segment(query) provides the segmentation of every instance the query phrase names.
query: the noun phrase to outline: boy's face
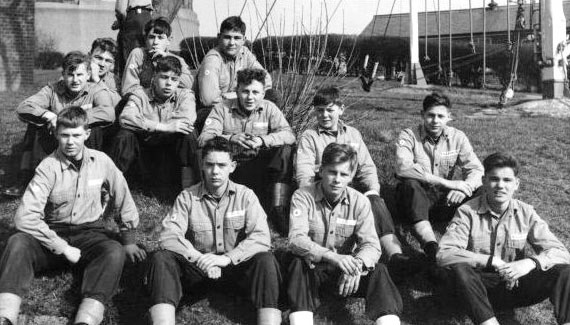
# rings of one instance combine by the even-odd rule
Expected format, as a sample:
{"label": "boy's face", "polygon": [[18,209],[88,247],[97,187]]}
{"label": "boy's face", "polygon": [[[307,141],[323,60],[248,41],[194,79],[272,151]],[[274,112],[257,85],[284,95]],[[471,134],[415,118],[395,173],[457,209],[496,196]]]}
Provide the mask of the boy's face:
{"label": "boy's face", "polygon": [[209,191],[213,191],[226,185],[226,184],[229,179],[229,175],[236,169],[236,162],[231,160],[229,153],[218,151],[211,151],[203,158],[202,165],[202,169],[204,180],[206,187]]}
{"label": "boy's face", "polygon": [[115,61],[113,55],[109,51],[105,51],[97,47],[91,54],[91,60],[92,64],[96,64],[98,67],[98,73],[99,77],[104,77],[108,73],[113,70]]}
{"label": "boy's face", "polygon": [[321,182],[324,193],[326,197],[329,201],[334,202],[338,200],[348,185],[352,181],[353,175],[353,171],[351,170],[350,161],[342,163],[329,165],[325,166],[321,166],[319,173],[321,178]]}
{"label": "boy's face", "polygon": [[90,72],[87,67],[85,63],[81,63],[75,70],[69,69],[62,73],[64,82],[68,91],[75,94],[81,92],[85,88],[90,77]]}
{"label": "boy's face", "polygon": [[340,106],[332,103],[328,105],[323,105],[315,106],[315,111],[318,123],[321,128],[329,130],[336,130],[340,116],[344,113],[344,105]]}
{"label": "boy's face", "polygon": [[159,34],[155,33],[153,29],[155,28],[151,29],[146,37],[146,46],[147,50],[151,53],[158,52],[166,52],[170,43],[170,37],[163,33]]}
{"label": "boy's face", "polygon": [[252,111],[258,107],[263,99],[265,95],[264,84],[256,80],[253,80],[249,85],[245,85],[241,84],[238,85],[237,94],[241,107],[248,111]]}
{"label": "boy's face", "polygon": [[78,160],[82,159],[83,155],[84,143],[88,138],[90,134],[90,130],[85,128],[84,126],[80,126],[75,128],[63,127],[58,127],[56,137],[58,141],[59,148],[64,155],[69,159],[74,160]]}
{"label": "boy's face", "polygon": [[227,30],[218,34],[218,41],[221,49],[226,55],[231,56],[236,56],[245,42],[245,36],[239,31],[231,30]]}
{"label": "boy's face", "polygon": [[497,167],[486,173],[483,177],[483,187],[489,204],[494,205],[499,205],[510,201],[519,186],[519,179],[516,177],[513,169],[509,167]]}
{"label": "boy's face", "polygon": [[424,123],[424,127],[426,131],[430,136],[437,137],[442,133],[444,128],[450,120],[450,113],[448,107],[441,105],[437,105],[439,106],[434,106],[422,112],[422,116]]}
{"label": "boy's face", "polygon": [[179,75],[172,71],[162,72],[163,71],[155,73],[153,80],[154,82],[154,91],[157,96],[164,99],[170,97],[178,87],[180,80],[180,75]]}

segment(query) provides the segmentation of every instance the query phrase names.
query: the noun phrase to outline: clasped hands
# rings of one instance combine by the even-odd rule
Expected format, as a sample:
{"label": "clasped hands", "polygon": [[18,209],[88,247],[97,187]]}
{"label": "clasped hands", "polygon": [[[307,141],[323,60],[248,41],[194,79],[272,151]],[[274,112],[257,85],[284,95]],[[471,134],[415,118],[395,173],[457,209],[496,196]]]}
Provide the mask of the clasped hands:
{"label": "clasped hands", "polygon": [[208,253],[200,256],[196,262],[196,265],[211,279],[215,280],[221,278],[221,269],[225,267],[231,263],[231,259],[224,255],[219,255]]}
{"label": "clasped hands", "polygon": [[506,287],[509,291],[518,285],[518,280],[529,273],[537,267],[536,263],[530,259],[524,259],[507,263],[501,259],[497,257],[493,257],[492,266],[495,270],[506,283]]}
{"label": "clasped hands", "polygon": [[343,272],[338,281],[338,294],[343,297],[346,297],[354,294],[359,290],[360,278],[362,274],[363,263],[362,260],[353,256],[334,253],[329,251],[323,257],[327,262],[339,268]]}
{"label": "clasped hands", "polygon": [[230,137],[229,141],[233,143],[237,144],[246,149],[256,149],[262,146],[263,145],[263,141],[261,137],[245,133],[241,133],[239,134],[235,134]]}

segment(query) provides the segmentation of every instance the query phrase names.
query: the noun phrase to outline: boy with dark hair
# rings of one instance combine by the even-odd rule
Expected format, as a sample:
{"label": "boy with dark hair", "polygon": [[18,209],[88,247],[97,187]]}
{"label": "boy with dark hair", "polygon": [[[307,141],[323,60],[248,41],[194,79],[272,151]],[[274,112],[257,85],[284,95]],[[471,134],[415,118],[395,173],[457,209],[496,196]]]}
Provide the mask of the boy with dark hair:
{"label": "boy with dark hair", "polygon": [[[246,30],[246,25],[239,16],[230,16],[222,22],[218,36],[218,45],[207,53],[202,61],[197,73],[197,81],[194,86],[199,108],[199,116],[203,116],[203,118],[198,118],[197,128],[201,130],[203,122],[213,107],[225,99],[232,99],[236,98],[237,80],[237,72],[244,69],[260,69],[264,70],[263,66],[258,62],[254,54],[244,45],[246,40],[245,34]],[[270,74],[266,72],[264,84],[264,90],[271,92],[272,84],[272,80]],[[275,97],[275,95],[271,95],[266,93],[267,97]]]}
{"label": "boy with dark hair", "polygon": [[296,191],[293,196],[291,206],[289,240],[289,249],[294,256],[289,256],[287,294],[291,308],[290,321],[291,325],[313,325],[313,311],[317,309],[319,304],[318,289],[335,282],[338,284],[338,295],[345,297],[353,295],[364,296],[366,300],[366,315],[379,325],[388,324],[401,324],[398,315],[402,310],[402,299],[385,266],[378,262],[381,254],[380,243],[374,227],[374,221],[369,200],[362,194],[348,186],[358,166],[357,154],[350,145],[332,142],[324,148],[319,172],[320,180]]}
{"label": "boy with dark hair", "polygon": [[422,123],[415,128],[406,129],[400,132],[396,145],[396,176],[400,180],[396,193],[399,212],[406,222],[413,225],[413,234],[419,241],[431,264],[435,264],[435,258],[438,248],[437,240],[430,222],[430,218],[448,221],[453,215],[456,208],[476,191],[480,187],[483,168],[472,147],[467,137],[462,131],[447,125],[451,118],[451,104],[448,97],[435,91],[423,100]]}
{"label": "boy with dark hair", "polygon": [[145,47],[138,47],[132,50],[127,60],[123,75],[122,84],[122,92],[124,96],[138,88],[149,88],[151,85],[151,81],[153,74],[153,65],[155,60],[160,57],[170,56],[179,59],[182,69],[179,85],[180,88],[192,89],[193,79],[189,68],[184,59],[169,52],[168,48],[172,39],[171,34],[172,32],[170,23],[163,17],[150,20],[145,26]]}
{"label": "boy with dark hair", "polygon": [[244,186],[230,181],[229,176],[235,169],[236,163],[233,159],[229,142],[225,138],[217,137],[206,142],[202,149],[203,155],[202,163],[203,181],[183,191],[177,198],[172,209],[163,220],[160,235],[160,249],[152,256],[148,276],[148,285],[152,304],[150,313],[153,324],[175,325],[175,309],[184,293],[193,292],[197,285],[205,282],[210,285],[220,284],[223,288],[237,285],[249,298],[257,308],[258,324],[281,324],[281,313],[278,307],[279,289],[282,281],[279,266],[270,249],[270,235],[265,213],[253,191]]}
{"label": "boy with dark hair", "polygon": [[103,143],[103,127],[111,125],[115,119],[112,93],[108,88],[88,82],[91,74],[91,62],[89,57],[78,51],[68,53],[64,58],[62,65],[62,79],[43,87],[39,92],[23,101],[17,108],[17,112],[20,119],[28,124],[24,140],[24,146],[18,178],[16,185],[3,190],[3,194],[17,197],[21,196],[27,184],[33,175],[33,170],[42,159],[57,148],[57,143],[54,132],[58,113],[68,106],[80,106],[86,110],[91,131],[91,136],[86,141],[87,146],[93,149],[101,150]]}
{"label": "boy with dark hair", "polygon": [[370,201],[380,242],[387,255],[390,266],[394,268],[394,272],[403,272],[405,267],[409,266],[410,259],[402,253],[401,245],[395,234],[395,229],[391,214],[387,208],[385,202],[380,196],[380,186],[376,167],[359,131],[352,127],[345,124],[340,118],[344,112],[345,107],[340,97],[340,91],[337,87],[320,88],[315,95],[312,103],[318,124],[313,128],[307,130],[301,135],[298,146],[296,158],[296,179],[299,187],[308,186],[318,179],[318,174],[324,149],[329,143],[338,143],[347,144],[354,148],[357,155],[357,164],[355,169],[354,182],[350,185],[365,195]]}
{"label": "boy with dark hair", "polygon": [[110,38],[97,38],[92,42],[91,50],[89,54],[91,58],[91,81],[97,84],[104,85],[109,89],[118,95],[119,89],[118,85],[119,83],[114,73],[115,63],[115,59],[117,55],[117,46],[114,40]]}
{"label": "boy with dark hair", "polygon": [[[499,324],[494,315],[494,307],[511,308],[535,304],[549,297],[552,303],[558,324],[570,324],[570,254],[567,249],[550,230],[546,222],[538,216],[533,207],[513,198],[519,184],[518,172],[519,164],[513,156],[498,152],[487,157],[484,161],[483,194],[462,205],[457,211],[440,241],[440,249],[437,255],[438,265],[448,268],[456,292],[464,304],[474,323],[488,325]],[[524,248],[530,246],[532,250]]]}
{"label": "boy with dark hair", "polygon": [[[196,118],[194,94],[189,90],[179,88],[183,69],[179,59],[171,56],[156,58],[152,88],[148,89],[135,89],[129,96],[126,104],[119,118],[121,129],[115,138],[111,151],[111,156],[121,171],[127,173],[137,162],[143,177],[152,175],[151,179],[157,182],[165,180],[159,173],[171,171],[166,164],[171,163],[174,154],[176,167],[180,172],[179,187],[184,188],[194,184],[199,178],[198,166],[196,161],[197,145],[197,139],[193,125]],[[171,185],[170,180],[165,183]]]}
{"label": "boy with dark hair", "polygon": [[[145,259],[146,253],[135,244],[134,231],[139,222],[138,213],[122,174],[104,153],[84,147],[85,142],[90,135],[88,114],[81,107],[73,106],[62,110],[58,115],[55,131],[58,143],[58,149],[40,163],[24,195],[14,218],[17,233],[11,236],[0,260],[0,324],[16,324],[22,297],[26,294],[35,273],[72,264],[76,264],[84,270],[81,288],[82,301],[75,319],[75,324],[98,324],[103,320],[104,305],[117,290],[126,254],[133,262]],[[120,228],[123,247],[105,227],[101,194],[104,189],[113,199],[114,208],[120,212],[121,220]]]}
{"label": "boy with dark hair", "polygon": [[226,100],[216,105],[206,120],[204,128],[198,140],[201,146],[214,137],[221,136],[227,139],[232,143],[238,165],[232,176],[232,180],[252,188],[270,215],[282,213],[288,205],[284,199],[289,195],[289,185],[292,175],[292,146],[295,141],[295,136],[283,114],[272,102],[264,100],[266,72],[260,69],[244,69],[237,72],[238,87],[237,92],[238,98]]}

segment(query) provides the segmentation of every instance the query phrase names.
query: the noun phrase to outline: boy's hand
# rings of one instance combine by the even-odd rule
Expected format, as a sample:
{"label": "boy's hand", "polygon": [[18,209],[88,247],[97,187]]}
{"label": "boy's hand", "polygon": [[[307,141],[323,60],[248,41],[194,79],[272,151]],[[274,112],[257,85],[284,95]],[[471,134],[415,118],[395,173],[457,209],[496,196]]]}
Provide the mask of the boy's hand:
{"label": "boy's hand", "polygon": [[497,270],[501,276],[505,281],[514,283],[516,281],[521,277],[526,275],[536,268],[536,264],[533,260],[529,259],[522,259],[514,262],[506,263],[498,267]]}
{"label": "boy's hand", "polygon": [[152,55],[152,59],[155,59],[159,57],[165,57],[170,55],[170,53],[166,51],[162,50],[151,50],[148,52]]}
{"label": "boy's hand", "polygon": [[57,121],[57,115],[54,113],[50,111],[46,111],[43,115],[43,117],[46,121],[49,124],[47,125],[49,130],[55,130]]}
{"label": "boy's hand", "polygon": [[145,250],[137,245],[135,244],[127,244],[129,245],[124,245],[125,252],[128,259],[133,263],[141,262],[146,259],[147,255]]}
{"label": "boy's hand", "polygon": [[215,266],[208,269],[207,274],[208,278],[213,279],[215,280],[220,278],[221,276],[221,268],[217,266]]}
{"label": "boy's hand", "polygon": [[177,133],[188,134],[194,131],[194,126],[189,123],[188,121],[182,120],[174,120],[168,123],[159,123],[157,126],[157,131],[159,131],[167,133]]}
{"label": "boy's hand", "polygon": [[203,254],[197,261],[197,265],[203,272],[207,274],[209,269],[212,267],[217,266],[221,268],[225,267],[231,263],[230,258],[224,255],[218,255],[209,253],[207,254]]}
{"label": "boy's hand", "polygon": [[233,143],[237,144],[244,148],[248,149],[252,149],[249,142],[249,136],[244,133],[240,133],[242,134],[235,134],[230,137],[230,142]]}
{"label": "boy's hand", "polygon": [[360,273],[355,275],[351,275],[343,274],[339,279],[339,285],[338,292],[340,296],[346,297],[354,294],[358,291],[360,280]]}
{"label": "boy's hand", "polygon": [[93,108],[93,105],[91,104],[83,104],[85,105],[81,105],[81,108],[84,110],[88,110]]}
{"label": "boy's hand", "polygon": [[80,249],[77,248],[72,246],[67,246],[63,252],[63,254],[70,263],[74,264],[78,262],[81,256],[81,252]]}
{"label": "boy's hand", "polygon": [[448,194],[447,196],[446,203],[448,206],[452,206],[459,205],[466,198],[466,194],[460,191],[456,190],[451,190]]}
{"label": "boy's hand", "polygon": [[100,81],[99,72],[99,65],[96,63],[92,61],[90,64],[91,70],[91,80],[96,83],[97,83]]}
{"label": "boy's hand", "polygon": [[445,186],[451,190],[455,190],[463,192],[466,196],[470,196],[472,195],[472,191],[470,186],[464,181],[460,180],[448,180],[447,182],[447,186]]}
{"label": "boy's hand", "polygon": [[502,260],[502,259],[496,256],[493,256],[492,262],[492,266],[497,272],[499,268],[507,263]]}
{"label": "boy's hand", "polygon": [[249,138],[250,139],[246,141],[251,149],[255,149],[261,147],[263,144],[263,140],[258,136],[248,136]]}
{"label": "boy's hand", "polygon": [[361,266],[358,260],[354,257],[350,255],[345,255],[339,254],[329,251],[322,256],[326,261],[339,268],[340,268],[343,273],[349,275],[355,275],[360,273]]}

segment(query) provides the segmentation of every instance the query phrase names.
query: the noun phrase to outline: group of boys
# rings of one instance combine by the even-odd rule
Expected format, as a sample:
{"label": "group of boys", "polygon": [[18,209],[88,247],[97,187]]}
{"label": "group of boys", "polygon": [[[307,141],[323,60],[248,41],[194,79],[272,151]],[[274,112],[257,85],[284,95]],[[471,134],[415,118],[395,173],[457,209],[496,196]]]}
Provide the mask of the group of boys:
{"label": "group of boys", "polygon": [[[194,81],[184,60],[168,52],[171,30],[167,20],[153,19],[145,27],[145,48],[134,48],[127,60],[119,89],[111,70],[116,51],[110,40],[95,40],[90,57],[74,51],[64,58],[62,79],[24,101],[18,108],[19,117],[28,123],[21,175],[28,182],[14,220],[18,232],[10,237],[0,261],[0,324],[17,324],[19,309],[35,273],[76,263],[83,271],[81,301],[74,324],[100,324],[105,306],[117,289],[125,260],[137,262],[148,259],[147,283],[151,304],[148,317],[153,324],[175,324],[175,310],[184,294],[193,294],[202,284],[239,287],[257,309],[257,324],[281,324],[280,296],[287,296],[290,324],[313,324],[313,312],[319,307],[321,290],[332,284],[339,296],[358,296],[366,298],[366,315],[377,324],[399,324],[403,303],[392,276],[414,265],[398,240],[390,212],[381,196],[376,167],[359,131],[339,120],[345,109],[338,88],[319,89],[312,100],[317,124],[300,135],[295,152],[296,135],[278,107],[266,98],[272,79],[244,45],[245,25],[239,17],[230,17],[221,24],[218,46],[207,54]],[[531,206],[512,198],[518,187],[518,163],[510,154],[493,153],[481,164],[464,133],[446,124],[451,120],[449,99],[438,92],[424,98],[421,125],[401,131],[396,143],[397,203],[403,222],[410,225],[430,264],[443,266],[471,318],[478,324],[498,324],[493,307],[529,305],[550,297],[558,323],[570,325],[570,254]],[[136,167],[140,175],[151,175],[172,160],[179,169],[178,185],[183,189],[160,225],[160,250],[150,254],[136,244],[134,233],[140,218],[123,174]],[[272,252],[267,214],[279,216],[275,211],[289,211],[289,216],[275,221],[288,235],[288,251],[279,262]],[[120,237],[106,230],[102,215],[109,204],[120,213]],[[455,214],[438,244],[429,218],[449,219]],[[288,202],[287,189],[294,177],[298,187]],[[30,166],[44,156],[30,180]],[[379,262],[383,250],[386,263]],[[18,195],[16,188],[6,194]],[[524,247],[530,243],[532,253]]]}

